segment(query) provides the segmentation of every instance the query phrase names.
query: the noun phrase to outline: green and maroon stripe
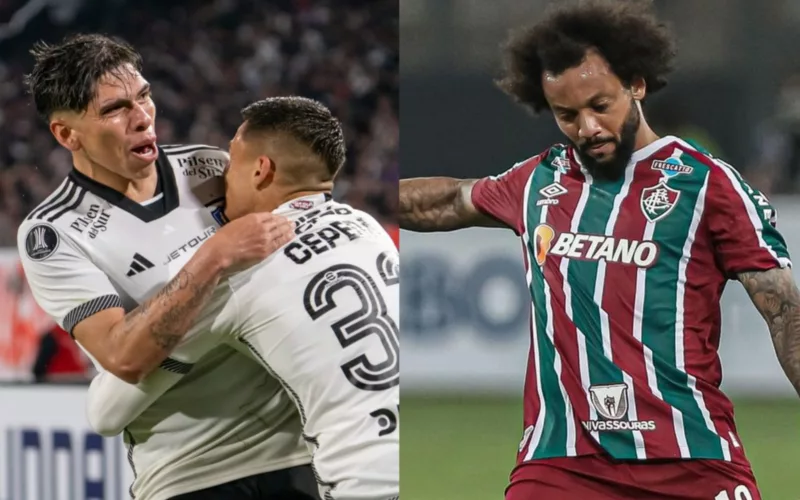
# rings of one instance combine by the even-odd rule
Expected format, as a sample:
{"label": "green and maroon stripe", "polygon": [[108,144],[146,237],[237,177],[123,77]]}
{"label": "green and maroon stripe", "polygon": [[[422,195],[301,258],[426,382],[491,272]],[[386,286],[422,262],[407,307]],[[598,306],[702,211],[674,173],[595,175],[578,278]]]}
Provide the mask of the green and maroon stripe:
{"label": "green and maroon stripe", "polygon": [[540,398],[540,409],[534,426],[525,460],[567,456],[566,447],[569,422],[567,415],[569,402],[562,393],[559,369],[556,362],[559,356],[548,336],[547,331],[553,326],[547,308],[547,293],[541,268],[536,263],[536,244],[534,232],[537,226],[546,220],[547,205],[537,206],[536,201],[538,190],[553,183],[554,179],[554,171],[549,168],[537,168],[534,172],[526,196],[525,238],[530,264],[528,282],[532,300],[533,310],[535,363],[537,370],[537,387]]}

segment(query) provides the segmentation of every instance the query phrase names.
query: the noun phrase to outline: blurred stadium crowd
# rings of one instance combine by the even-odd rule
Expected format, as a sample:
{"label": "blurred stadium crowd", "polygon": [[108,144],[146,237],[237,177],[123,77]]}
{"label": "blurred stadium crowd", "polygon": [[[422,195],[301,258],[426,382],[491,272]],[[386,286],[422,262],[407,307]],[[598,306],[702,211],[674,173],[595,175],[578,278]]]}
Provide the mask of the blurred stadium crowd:
{"label": "blurred stadium crowd", "polygon": [[[119,36],[133,45],[144,57],[144,76],[151,82],[157,109],[156,130],[160,144],[197,143],[226,147],[241,122],[240,109],[256,99],[281,95],[300,95],[323,101],[343,123],[349,158],[337,181],[334,196],[376,216],[397,241],[396,215],[398,168],[398,37],[397,0],[186,0],[179,2],[156,0],[0,0],[0,251],[16,255],[16,230],[21,219],[59,184],[72,167],[69,153],[55,142],[46,125],[38,119],[22,82],[34,63],[28,51],[36,40],[55,42],[74,32],[96,32]],[[89,365],[65,331],[52,325],[33,302],[18,265],[0,265],[0,380],[86,381]]]}
{"label": "blurred stadium crowd", "polygon": [[[74,10],[57,12],[58,1],[30,18],[18,34],[1,33],[0,54],[0,246],[14,246],[18,222],[62,180],[71,167],[70,155],[56,143],[44,124],[38,121],[22,83],[22,76],[31,69],[32,60],[28,52],[34,40],[56,41],[71,32],[88,31],[118,35],[134,45],[144,57],[144,76],[151,82],[158,110],[157,133],[160,143],[199,143],[225,147],[241,121],[239,110],[251,101],[270,96],[296,94],[320,100],[342,121],[348,146],[348,161],[337,182],[335,197],[374,214],[391,232],[396,207],[398,170],[398,33],[396,0],[351,0],[321,1],[299,0],[190,0],[170,3],[159,0],[121,1],[69,1]],[[0,15],[6,21],[27,2],[20,0],[0,0]]]}

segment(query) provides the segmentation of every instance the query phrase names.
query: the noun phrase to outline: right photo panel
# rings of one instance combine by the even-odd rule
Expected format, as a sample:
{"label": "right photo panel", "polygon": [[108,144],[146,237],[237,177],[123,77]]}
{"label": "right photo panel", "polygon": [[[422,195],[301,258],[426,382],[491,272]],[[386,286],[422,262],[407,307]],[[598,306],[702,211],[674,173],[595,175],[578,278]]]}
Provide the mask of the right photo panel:
{"label": "right photo panel", "polygon": [[800,479],[793,465],[800,454],[800,294],[791,260],[800,247],[800,67],[792,50],[800,41],[800,10],[795,2],[734,0],[527,0],[401,0],[400,5],[401,173],[398,216],[401,246],[402,405],[401,486],[404,498],[416,500],[678,500],[746,500],[799,498]]}

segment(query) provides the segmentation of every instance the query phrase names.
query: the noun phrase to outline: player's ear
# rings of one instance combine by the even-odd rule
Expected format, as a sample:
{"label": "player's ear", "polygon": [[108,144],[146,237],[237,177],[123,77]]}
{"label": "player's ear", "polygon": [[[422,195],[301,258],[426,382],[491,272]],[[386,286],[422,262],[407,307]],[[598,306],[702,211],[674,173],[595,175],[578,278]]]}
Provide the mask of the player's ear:
{"label": "player's ear", "polygon": [[644,79],[645,78],[637,77],[632,80],[630,88],[632,96],[636,101],[642,101],[646,95],[646,83]]}
{"label": "player's ear", "polygon": [[75,152],[81,149],[81,144],[74,129],[70,125],[66,119],[62,117],[54,117],[50,122],[50,130],[53,135],[60,145],[72,152]]}
{"label": "player's ear", "polygon": [[268,187],[273,182],[275,174],[275,163],[271,158],[265,155],[260,155],[257,160],[257,167],[254,172],[253,179],[255,185],[258,189]]}

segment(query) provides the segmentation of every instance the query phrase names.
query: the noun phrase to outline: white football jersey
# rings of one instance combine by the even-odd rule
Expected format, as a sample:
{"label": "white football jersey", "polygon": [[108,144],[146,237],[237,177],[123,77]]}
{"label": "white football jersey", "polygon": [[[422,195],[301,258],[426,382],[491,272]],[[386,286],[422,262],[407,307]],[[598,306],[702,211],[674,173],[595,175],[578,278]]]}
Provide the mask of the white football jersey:
{"label": "white football jersey", "polygon": [[399,496],[399,254],[388,233],[368,214],[331,200],[326,195],[316,195],[287,202],[274,212],[296,221],[298,235],[293,241],[258,265],[228,278],[229,298],[221,294],[210,303],[209,321],[214,321],[199,328],[200,335],[191,335],[175,351],[174,356],[199,356],[210,342],[226,341],[249,353],[281,382],[298,406],[322,497],[331,500],[387,500]]}
{"label": "white football jersey", "polygon": [[[168,283],[219,225],[224,188],[221,176],[228,159],[227,153],[211,146],[162,146],[156,165],[160,179],[156,197],[145,205],[137,203],[73,170],[58,189],[31,213],[19,228],[18,245],[25,274],[38,304],[69,333],[78,322],[106,308],[122,307],[129,312]],[[311,462],[294,404],[277,381],[254,362],[228,346],[221,345],[194,366],[169,359],[160,368],[187,375],[126,428],[124,434],[136,478],[130,492],[137,498],[160,500],[256,474]]]}

